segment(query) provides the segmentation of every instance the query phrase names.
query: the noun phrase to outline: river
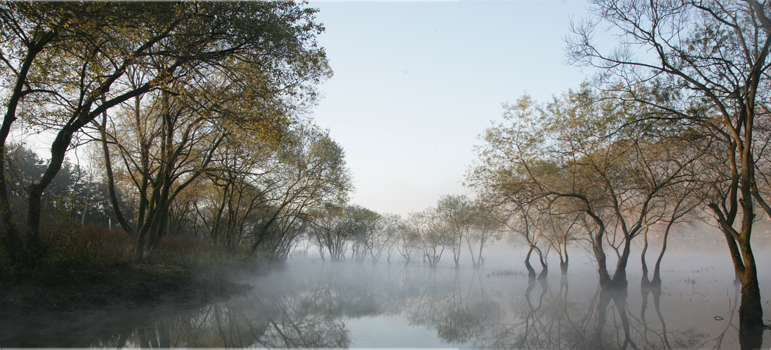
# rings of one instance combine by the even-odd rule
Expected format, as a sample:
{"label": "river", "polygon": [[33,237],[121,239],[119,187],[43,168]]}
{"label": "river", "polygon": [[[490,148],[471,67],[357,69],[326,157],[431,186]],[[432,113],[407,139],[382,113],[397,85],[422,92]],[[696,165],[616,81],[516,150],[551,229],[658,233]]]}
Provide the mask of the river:
{"label": "river", "polygon": [[[245,294],[207,305],[171,305],[133,310],[55,314],[44,319],[20,320],[18,329],[6,330],[2,346],[128,348],[155,347],[361,348],[597,349],[739,349],[737,292],[730,263],[723,256],[674,253],[667,255],[660,288],[641,288],[639,262],[629,264],[627,289],[608,292],[599,287],[594,265],[589,257],[573,257],[568,276],[561,276],[556,262],[545,279],[529,279],[522,263],[522,253],[493,248],[483,268],[449,266],[450,256],[435,269],[416,261],[407,266],[395,260],[389,265],[383,258],[376,266],[368,262],[330,262],[313,255],[291,259],[260,275],[241,275],[237,281],[255,287]],[[761,288],[767,323],[771,323],[771,277],[766,268],[771,260],[764,256],[761,260]],[[764,331],[763,349],[771,347],[771,331]]]}

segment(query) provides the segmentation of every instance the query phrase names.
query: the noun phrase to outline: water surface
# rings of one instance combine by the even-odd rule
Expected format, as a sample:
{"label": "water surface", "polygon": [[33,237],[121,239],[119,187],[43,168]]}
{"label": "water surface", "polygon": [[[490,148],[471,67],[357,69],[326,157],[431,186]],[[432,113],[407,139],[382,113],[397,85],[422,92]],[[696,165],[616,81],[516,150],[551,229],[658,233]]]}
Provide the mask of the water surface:
{"label": "water surface", "polygon": [[[639,263],[630,265],[628,272],[629,285],[625,290],[607,291],[599,287],[593,262],[588,258],[574,258],[568,276],[561,276],[554,266],[546,279],[528,279],[518,254],[505,253],[489,258],[483,268],[442,266],[433,269],[418,262],[405,267],[402,263],[336,262],[322,261],[316,257],[291,259],[261,276],[242,276],[239,282],[254,286],[253,290],[229,300],[202,306],[170,306],[115,312],[70,313],[42,320],[32,317],[18,322],[18,328],[3,330],[2,346],[67,347],[178,347],[337,348],[341,347],[535,349],[696,349],[740,349],[738,337],[738,309],[739,287],[734,284],[731,266],[721,259],[707,259],[691,254],[672,254],[662,272],[663,286],[659,289],[641,288]],[[768,273],[761,272],[761,291],[770,291]],[[767,322],[771,324],[768,292],[763,295]],[[771,336],[766,330],[763,348],[769,348]]]}

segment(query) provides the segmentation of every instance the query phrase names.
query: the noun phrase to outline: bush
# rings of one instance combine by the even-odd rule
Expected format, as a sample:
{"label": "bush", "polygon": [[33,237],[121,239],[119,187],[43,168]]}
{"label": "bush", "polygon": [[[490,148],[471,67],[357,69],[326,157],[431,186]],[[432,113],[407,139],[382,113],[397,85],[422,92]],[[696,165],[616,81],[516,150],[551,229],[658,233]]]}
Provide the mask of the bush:
{"label": "bush", "polygon": [[48,240],[49,250],[42,267],[47,270],[71,270],[77,268],[88,268],[107,269],[115,266],[129,263],[132,257],[134,238],[123,231],[118,229],[109,230],[98,226],[86,226],[74,228],[68,233],[55,235]]}
{"label": "bush", "polygon": [[251,254],[245,248],[228,248],[215,245],[208,241],[188,237],[181,235],[166,235],[161,239],[151,257],[150,263],[169,265],[192,265],[196,266],[205,265],[220,265],[228,262],[250,260]]}
{"label": "bush", "polygon": [[[136,236],[119,229],[110,230],[103,227],[92,225],[81,226],[70,220],[57,220],[47,225],[41,233],[42,247],[40,258],[33,265],[24,263],[17,257],[25,254],[10,254],[0,248],[0,274],[21,277],[34,275],[51,276],[80,271],[105,271],[133,263]],[[208,241],[192,238],[182,235],[166,235],[161,239],[147,264],[158,266],[187,266],[191,267],[204,266],[212,267],[252,261],[252,255],[247,248],[227,248],[215,245]]]}

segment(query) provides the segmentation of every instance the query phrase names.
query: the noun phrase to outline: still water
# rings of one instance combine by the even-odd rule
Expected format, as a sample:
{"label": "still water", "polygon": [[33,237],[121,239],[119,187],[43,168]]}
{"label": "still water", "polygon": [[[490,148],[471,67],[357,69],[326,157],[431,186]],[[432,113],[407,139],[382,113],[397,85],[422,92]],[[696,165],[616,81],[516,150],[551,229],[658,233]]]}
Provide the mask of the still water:
{"label": "still water", "polygon": [[[572,258],[569,275],[563,277],[554,266],[546,279],[533,280],[527,278],[520,254],[502,252],[488,259],[484,268],[442,266],[432,269],[422,264],[351,262],[334,263],[321,261],[318,257],[295,258],[260,276],[242,276],[238,282],[252,285],[254,289],[243,295],[205,306],[168,306],[126,311],[63,314],[54,319],[20,320],[18,330],[7,331],[3,346],[137,348],[141,347],[374,348],[603,349],[738,349],[738,309],[739,287],[734,284],[730,263],[720,258],[671,253],[662,272],[663,286],[659,289],[641,289],[639,264],[628,267],[629,285],[625,291],[607,292],[600,289],[592,261],[587,258]],[[761,274],[761,288],[767,323],[771,323],[769,275]],[[765,331],[763,349],[771,347],[771,332]],[[760,262],[764,272],[771,264]]]}

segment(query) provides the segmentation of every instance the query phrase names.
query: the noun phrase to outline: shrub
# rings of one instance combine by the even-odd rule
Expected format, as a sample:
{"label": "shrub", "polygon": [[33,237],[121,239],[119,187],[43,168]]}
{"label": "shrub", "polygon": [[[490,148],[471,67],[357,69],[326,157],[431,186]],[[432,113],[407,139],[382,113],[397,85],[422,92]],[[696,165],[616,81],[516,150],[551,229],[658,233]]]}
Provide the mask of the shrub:
{"label": "shrub", "polygon": [[212,244],[210,241],[202,240],[181,235],[167,235],[162,238],[154,252],[150,262],[158,264],[183,265],[219,265],[234,261],[250,260],[251,255],[245,248],[228,248]]}
{"label": "shrub", "polygon": [[65,234],[57,234],[48,241],[49,250],[44,263],[44,269],[69,270],[76,268],[94,268],[105,269],[131,262],[134,238],[123,231],[118,229],[109,230],[103,227],[86,225],[88,226],[78,227]]}

